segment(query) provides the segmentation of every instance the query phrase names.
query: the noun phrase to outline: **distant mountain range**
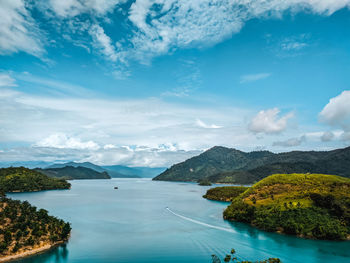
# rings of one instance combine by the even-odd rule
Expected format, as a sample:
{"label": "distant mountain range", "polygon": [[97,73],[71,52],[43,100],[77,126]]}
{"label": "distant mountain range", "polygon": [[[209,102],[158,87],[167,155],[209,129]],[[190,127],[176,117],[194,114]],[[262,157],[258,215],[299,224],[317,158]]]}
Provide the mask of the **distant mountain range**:
{"label": "distant mountain range", "polygon": [[105,166],[99,166],[89,162],[84,162],[80,163],[76,162],[68,162],[66,163],[58,164],[54,164],[45,168],[62,168],[67,166],[78,167],[83,167],[91,169],[98,172],[107,172],[111,177],[116,178],[152,178],[157,175],[164,171],[166,168],[162,167],[158,168],[140,167],[131,167],[119,165]]}
{"label": "distant mountain range", "polygon": [[332,174],[346,177],[350,177],[350,147],[329,151],[295,151],[276,154],[268,151],[263,151],[245,152],[234,149],[218,146],[216,146],[199,155],[180,163],[174,165],[152,180],[173,181],[196,181],[204,179],[217,183],[232,183],[249,184],[260,180],[263,178],[276,173],[317,173]]}
{"label": "distant mountain range", "polygon": [[104,172],[99,172],[89,168],[78,166],[79,167],[67,166],[63,166],[65,167],[55,168],[50,168],[44,169],[40,168],[36,168],[35,171],[39,172],[46,175],[50,177],[61,178],[68,179],[66,180],[79,179],[109,179],[111,178],[107,172],[103,171]]}

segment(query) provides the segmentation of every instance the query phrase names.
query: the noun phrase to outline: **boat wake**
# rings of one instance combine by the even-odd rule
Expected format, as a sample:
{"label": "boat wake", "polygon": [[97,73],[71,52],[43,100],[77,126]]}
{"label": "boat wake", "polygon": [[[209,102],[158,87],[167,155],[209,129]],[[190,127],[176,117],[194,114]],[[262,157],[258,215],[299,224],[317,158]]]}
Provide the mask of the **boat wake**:
{"label": "boat wake", "polygon": [[219,230],[232,233],[238,233],[235,230],[223,227],[213,225],[202,222],[176,213],[173,211],[168,207],[164,208],[174,215],[187,221],[200,225],[210,228]]}

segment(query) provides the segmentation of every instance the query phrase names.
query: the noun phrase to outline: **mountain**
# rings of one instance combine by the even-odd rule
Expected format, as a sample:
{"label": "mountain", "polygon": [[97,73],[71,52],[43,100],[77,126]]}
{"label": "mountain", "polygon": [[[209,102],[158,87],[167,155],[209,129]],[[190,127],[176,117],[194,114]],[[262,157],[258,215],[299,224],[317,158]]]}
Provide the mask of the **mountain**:
{"label": "mountain", "polygon": [[269,175],[276,173],[320,173],[340,175],[346,177],[350,177],[350,147],[329,151],[295,151],[276,154],[268,151],[257,151],[248,153],[234,149],[216,146],[199,155],[173,166],[154,178],[154,180],[173,181],[197,181],[205,178],[212,182],[251,184]]}
{"label": "mountain", "polygon": [[[267,177],[252,186],[232,200],[232,202],[224,212],[225,219],[248,223],[263,230],[283,233],[295,235],[302,237],[317,239],[342,240],[347,240],[350,236],[350,179],[334,175],[314,174],[276,174]],[[216,195],[223,195],[225,191],[220,192],[216,190]]]}
{"label": "mountain", "polygon": [[92,169],[84,167],[78,166],[79,167],[68,166],[64,166],[66,167],[58,168],[49,168],[43,169],[39,168],[35,169],[36,171],[46,175],[50,177],[60,178],[71,179],[109,179],[111,178],[107,172],[106,171],[100,172],[98,172]]}
{"label": "mountain", "polygon": [[61,189],[69,189],[71,185],[63,179],[51,178],[35,170],[30,169],[23,167],[11,167],[7,168],[0,168],[0,191],[7,192],[26,192],[46,190]]}
{"label": "mountain", "polygon": [[152,178],[157,175],[163,172],[166,168],[162,167],[151,168],[149,167],[131,167],[120,165],[114,165],[110,166],[101,166],[108,171],[112,171],[129,176],[139,177],[146,178]]}
{"label": "mountain", "polygon": [[88,168],[101,173],[103,172],[107,172],[111,177],[116,178],[139,178],[139,176],[132,174],[123,173],[116,170],[106,168],[107,166],[106,167],[102,167],[94,164],[90,162],[84,162],[80,163],[76,162],[66,162],[68,163],[54,164],[47,167],[48,168],[63,168],[67,166],[78,167],[83,167]]}

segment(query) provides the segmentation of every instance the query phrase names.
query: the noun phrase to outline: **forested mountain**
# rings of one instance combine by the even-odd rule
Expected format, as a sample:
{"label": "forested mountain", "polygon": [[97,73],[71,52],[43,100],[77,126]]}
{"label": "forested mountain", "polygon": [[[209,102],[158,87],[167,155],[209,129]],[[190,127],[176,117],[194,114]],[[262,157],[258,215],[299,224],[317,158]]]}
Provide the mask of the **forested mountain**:
{"label": "forested mountain", "polygon": [[78,166],[79,167],[68,166],[64,166],[66,167],[58,168],[51,168],[43,169],[39,168],[35,169],[36,171],[46,175],[50,177],[59,178],[63,178],[68,180],[75,179],[109,179],[111,178],[108,173],[104,171],[102,172],[98,172],[92,169]]}
{"label": "forested mountain", "polygon": [[319,173],[341,175],[339,176],[350,177],[350,147],[331,151],[295,151],[277,154],[267,151],[259,151],[247,153],[234,149],[216,146],[197,156],[189,159],[184,162],[174,165],[153,179],[155,180],[174,181],[197,181],[205,178],[212,182],[249,184],[275,173]]}
{"label": "forested mountain", "polygon": [[37,171],[30,169],[22,167],[10,167],[8,168],[0,168],[0,189],[4,192],[19,192],[36,191],[58,189],[69,189],[71,184],[63,179],[51,178]]}

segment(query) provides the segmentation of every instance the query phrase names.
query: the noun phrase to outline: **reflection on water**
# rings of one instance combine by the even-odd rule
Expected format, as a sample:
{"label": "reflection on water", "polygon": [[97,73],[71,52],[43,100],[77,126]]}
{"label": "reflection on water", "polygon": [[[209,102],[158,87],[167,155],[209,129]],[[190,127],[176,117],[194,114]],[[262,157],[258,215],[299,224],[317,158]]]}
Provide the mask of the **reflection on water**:
{"label": "reflection on water", "polygon": [[[67,246],[67,244],[63,244],[53,248],[46,252],[32,256],[25,260],[28,260],[29,262],[36,263],[46,262],[63,263],[69,262],[68,259],[69,252]],[[24,260],[18,260],[20,261],[12,261],[15,262],[21,262]]]}

